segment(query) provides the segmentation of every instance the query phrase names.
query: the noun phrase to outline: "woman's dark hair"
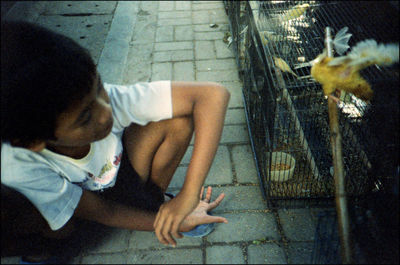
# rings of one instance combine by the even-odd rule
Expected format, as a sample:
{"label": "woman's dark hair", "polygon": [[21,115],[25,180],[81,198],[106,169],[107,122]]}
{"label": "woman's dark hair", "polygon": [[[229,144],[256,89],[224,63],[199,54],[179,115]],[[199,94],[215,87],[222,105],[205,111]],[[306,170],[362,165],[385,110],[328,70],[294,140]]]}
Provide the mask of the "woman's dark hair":
{"label": "woman's dark hair", "polygon": [[88,51],[70,38],[51,31],[43,27],[28,22],[1,22],[1,137],[2,141],[18,140],[22,144],[27,146],[37,140],[44,140],[55,139],[54,133],[56,126],[56,118],[79,99],[88,94],[92,87],[96,72],[96,67]]}

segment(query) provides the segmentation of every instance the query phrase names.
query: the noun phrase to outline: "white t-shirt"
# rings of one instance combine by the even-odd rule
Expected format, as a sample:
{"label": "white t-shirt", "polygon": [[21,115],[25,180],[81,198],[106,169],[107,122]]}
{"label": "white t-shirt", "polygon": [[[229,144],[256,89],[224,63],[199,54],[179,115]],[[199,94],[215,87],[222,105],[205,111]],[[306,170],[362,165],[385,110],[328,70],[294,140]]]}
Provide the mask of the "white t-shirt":
{"label": "white t-shirt", "polygon": [[81,159],[75,159],[55,153],[46,149],[40,152],[34,152],[24,148],[15,147],[6,142],[2,142],[1,155],[1,182],[25,195],[37,208],[49,224],[52,230],[57,230],[67,223],[72,216],[82,194],[82,189],[93,190],[100,190],[114,186],[122,155],[123,148],[121,140],[124,129],[132,123],[145,125],[149,122],[172,118],[171,81],[158,81],[147,83],[140,83],[130,86],[103,84],[110,98],[114,121],[112,131],[106,138],[92,143],[88,155]]}

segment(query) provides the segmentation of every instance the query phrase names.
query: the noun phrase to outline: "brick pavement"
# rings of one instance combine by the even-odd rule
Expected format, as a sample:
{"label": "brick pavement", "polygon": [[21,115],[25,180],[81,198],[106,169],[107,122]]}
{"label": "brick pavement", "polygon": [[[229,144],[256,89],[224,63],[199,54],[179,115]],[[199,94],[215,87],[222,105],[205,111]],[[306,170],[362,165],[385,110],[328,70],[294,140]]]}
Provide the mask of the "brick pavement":
{"label": "brick pavement", "polygon": [[[70,262],[78,264],[93,263],[117,263],[121,264],[150,263],[202,263],[207,264],[218,263],[243,264],[266,263],[309,263],[313,246],[317,209],[287,209],[269,210],[262,196],[248,136],[241,91],[242,84],[239,78],[233,52],[222,40],[225,32],[229,30],[229,23],[222,1],[149,1],[72,2],[41,2],[44,8],[30,20],[62,32],[88,48],[94,57],[104,81],[126,84],[164,79],[192,81],[216,81],[226,86],[232,92],[222,137],[216,157],[205,184],[214,187],[214,198],[222,191],[227,196],[214,213],[228,218],[229,224],[217,224],[214,232],[203,238],[188,238],[178,239],[178,246],[174,248],[161,245],[153,232],[132,231],[121,229],[103,227],[93,233],[94,237],[83,242],[81,253]],[[169,191],[177,193],[182,185],[192,150],[191,145],[171,183]],[[1,258],[2,263],[11,263],[18,261],[18,257]],[[209,27],[211,23],[219,25],[215,28]],[[73,12],[75,16],[62,16]],[[83,17],[82,13],[93,13]]]}

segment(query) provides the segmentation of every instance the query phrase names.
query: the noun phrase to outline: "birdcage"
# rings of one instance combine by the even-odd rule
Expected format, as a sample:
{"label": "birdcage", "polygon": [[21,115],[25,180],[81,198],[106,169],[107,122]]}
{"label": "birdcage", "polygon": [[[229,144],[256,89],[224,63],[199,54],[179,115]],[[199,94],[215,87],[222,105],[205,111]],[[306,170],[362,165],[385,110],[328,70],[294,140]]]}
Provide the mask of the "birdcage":
{"label": "birdcage", "polygon": [[[398,197],[399,185],[399,171],[397,171],[396,178],[385,179],[381,184],[380,189],[366,195],[350,201],[349,205],[352,254],[353,263],[358,264],[399,264],[399,255],[398,251],[399,241],[398,235],[399,231],[398,225],[399,217],[398,209],[399,205]],[[341,264],[341,248],[338,230],[338,220],[335,209],[328,209],[319,213],[315,233],[313,250],[310,256],[310,264]]]}
{"label": "birdcage", "polygon": [[[324,29],[329,26],[336,33],[345,26],[353,35],[349,42],[350,47],[362,40],[374,39],[379,43],[398,42],[398,8],[390,1],[250,1],[226,1],[225,5],[229,17],[232,36],[232,42],[243,83],[243,96],[250,139],[262,191],[270,207],[295,207],[331,205],[335,190],[334,183],[327,100],[324,96],[321,86],[310,77],[310,67],[304,64],[314,59],[324,50]],[[398,139],[399,119],[398,96],[399,74],[398,65],[383,68],[371,67],[362,70],[361,74],[369,83],[374,91],[374,97],[368,104],[350,94],[342,93],[339,105],[339,125],[342,136],[344,168],[347,194],[350,198],[360,196],[379,188],[379,179],[392,176],[398,165]],[[289,66],[291,70],[285,69],[282,64]]]}

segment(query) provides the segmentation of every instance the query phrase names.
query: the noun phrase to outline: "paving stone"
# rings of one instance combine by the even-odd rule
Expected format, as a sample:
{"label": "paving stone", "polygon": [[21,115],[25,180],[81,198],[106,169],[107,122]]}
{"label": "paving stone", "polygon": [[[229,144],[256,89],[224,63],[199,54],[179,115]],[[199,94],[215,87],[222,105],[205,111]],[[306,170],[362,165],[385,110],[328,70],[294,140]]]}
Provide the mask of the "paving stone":
{"label": "paving stone", "polygon": [[156,42],[164,42],[173,41],[173,36],[174,30],[173,26],[161,26],[156,29]]}
{"label": "paving stone", "polygon": [[233,51],[232,47],[231,45],[229,49],[227,45],[227,44],[222,41],[222,39],[220,39],[215,41],[216,52],[217,58],[235,58],[235,55]]}
{"label": "paving stone", "polygon": [[236,60],[232,59],[213,59],[211,60],[196,60],[195,62],[197,71],[207,71],[222,70],[233,69],[237,70]]}
{"label": "paving stone", "polygon": [[154,47],[154,51],[161,51],[180,50],[184,50],[193,49],[193,42],[184,41],[180,41],[178,42],[165,42],[155,43]]}
{"label": "paving stone", "polygon": [[229,155],[229,152],[226,146],[219,146],[212,165],[209,172],[208,176],[205,181],[205,185],[227,184],[232,183],[233,178],[232,171],[232,166]]}
{"label": "paving stone", "polygon": [[207,23],[208,24],[210,20],[209,17],[209,11],[207,10],[204,10],[200,11],[193,11],[192,14],[192,20],[193,24],[203,24]]}
{"label": "paving stone", "polygon": [[[239,81],[239,78],[237,70],[232,69],[230,70],[208,71],[209,72],[198,72],[197,75],[197,80],[200,81],[212,81],[216,82],[233,81]],[[196,59],[200,59],[198,58],[196,57]]]}
{"label": "paving stone", "polygon": [[151,63],[152,57],[152,47],[147,44],[136,44],[130,46],[128,56],[127,55],[125,70],[123,80],[123,84],[133,84],[139,82],[143,82],[150,81],[150,77],[152,76],[152,67]]}
{"label": "paving stone", "polygon": [[[129,249],[132,250],[153,248],[166,249],[170,249],[172,246],[166,246],[160,243],[156,236],[154,232],[142,231],[133,231],[129,240]],[[177,243],[177,248],[191,246],[199,246],[203,243],[201,238],[196,238],[184,237],[180,239],[178,238],[176,239]]]}
{"label": "paving stone", "polygon": [[287,264],[284,251],[282,247],[279,246],[275,243],[266,243],[262,244],[254,245],[249,245],[248,250],[248,264]]}
{"label": "paving stone", "polygon": [[243,87],[242,83],[238,81],[234,82],[229,82],[221,81],[220,83],[226,87],[229,91],[231,96],[230,97],[230,102],[229,100],[228,108],[233,108],[244,107],[243,100],[242,91],[242,87]]}
{"label": "paving stone", "polygon": [[229,23],[228,17],[226,14],[225,9],[219,8],[215,8],[217,9],[210,10],[209,13],[210,23]]}
{"label": "paving stone", "polygon": [[247,125],[226,125],[224,127],[220,143],[222,144],[241,143],[249,143],[248,131],[247,130]]}
{"label": "paving stone", "polygon": [[18,256],[11,256],[9,257],[1,257],[1,264],[18,264],[20,261],[20,257]]}
{"label": "paving stone", "polygon": [[195,56],[196,60],[207,59],[215,59],[216,57],[214,45],[215,44],[211,41],[199,41],[195,42]]}
{"label": "paving stone", "polygon": [[105,82],[114,83],[118,84],[123,82],[124,69],[129,51],[129,42],[132,37],[134,26],[136,22],[136,16],[130,15],[133,13],[137,13],[139,2],[128,2],[120,1],[118,4],[113,16],[113,20],[98,63],[98,70]]}
{"label": "paving stone", "polygon": [[246,124],[246,120],[243,107],[239,109],[228,109],[226,114],[225,121],[224,125],[241,124]]}
{"label": "paving stone", "polygon": [[129,43],[113,39],[109,39],[108,42],[109,42],[107,50],[103,50],[99,60],[98,66],[98,70],[101,75],[103,81],[108,83],[119,84],[122,82],[124,74],[124,69],[126,64],[126,60],[130,50]]}
{"label": "paving stone", "polygon": [[229,25],[230,24],[217,24],[217,27],[210,27],[210,23],[205,23],[207,24],[197,24],[193,26],[194,31],[197,32],[214,32],[216,31],[225,32],[230,30]]}
{"label": "paving stone", "polygon": [[130,84],[134,84],[138,82],[145,82],[152,81],[151,78],[151,64],[147,62],[143,61],[140,62],[136,64],[135,65],[133,61],[130,61],[125,69],[124,77],[122,83],[130,85]]}
{"label": "paving stone", "polygon": [[187,166],[179,166],[176,170],[174,175],[170,183],[168,188],[170,191],[175,190],[180,190],[182,187],[186,176]]}
{"label": "paving stone", "polygon": [[195,0],[191,2],[194,4],[205,4],[216,3],[220,3],[220,1],[210,1],[212,0],[208,1],[210,0],[206,1],[202,0],[197,1]]}
{"label": "paving stone", "polygon": [[191,18],[176,18],[174,19],[159,19],[158,22],[158,26],[178,25],[191,25]]}
{"label": "paving stone", "polygon": [[186,18],[191,17],[191,13],[186,11],[172,11],[168,12],[159,12],[158,17],[160,19],[171,19],[182,18]]}
{"label": "paving stone", "polygon": [[141,9],[141,10],[146,11],[158,12],[158,9],[160,1],[141,1],[140,5]]}
{"label": "paving stone", "polygon": [[176,1],[175,4],[175,10],[181,10],[190,11],[191,9],[191,2],[189,1]]}
{"label": "paving stone", "polygon": [[193,41],[194,39],[193,29],[192,25],[185,25],[181,26],[174,26],[175,34],[175,41],[182,41],[189,40]]}
{"label": "paving stone", "polygon": [[49,29],[66,36],[70,37],[89,51],[96,64],[97,64],[104,46],[111,23],[112,19],[112,15],[94,16],[75,17],[51,16],[41,16],[37,19],[36,23]]}
{"label": "paving stone", "polygon": [[237,181],[240,183],[259,183],[258,175],[257,174],[256,167],[251,147],[250,145],[240,145],[232,147],[232,154],[233,164],[235,169]]}
{"label": "paving stone", "polygon": [[220,2],[209,3],[208,1],[204,1],[208,3],[204,3],[200,4],[194,3],[192,5],[192,10],[210,10],[224,8],[222,1]]}
{"label": "paving stone", "polygon": [[152,78],[151,76],[152,81],[161,80],[172,80],[172,63],[170,62],[166,62],[162,63],[153,63],[152,66]]}
{"label": "paving stone", "polygon": [[223,187],[213,187],[212,200],[216,199],[222,192],[226,195],[223,200],[216,210],[219,211],[245,210],[265,210],[267,206],[263,199],[259,186],[227,186]]}
{"label": "paving stone", "polygon": [[126,264],[127,262],[127,257],[126,253],[111,253],[109,254],[100,254],[84,256],[83,255],[81,264]]}
{"label": "paving stone", "polygon": [[[228,150],[226,146],[219,146],[208,175],[205,181],[205,185],[230,184],[232,183],[233,175],[232,176],[231,164]],[[181,188],[183,185],[186,176],[187,166],[179,166],[172,180],[169,187],[172,188]],[[193,148],[191,148],[189,153],[185,154],[186,158],[185,158],[187,162],[190,158]]]}
{"label": "paving stone", "polygon": [[215,246],[207,247],[206,250],[206,263],[204,264],[245,264],[245,262],[242,250],[240,246],[236,246],[228,245],[226,246]]}
{"label": "paving stone", "polygon": [[[132,37],[134,28],[136,24],[137,16],[132,16],[132,13],[137,13],[139,8],[138,5],[140,4],[137,2],[128,2],[120,1],[115,11],[111,27],[106,40],[111,39],[126,41],[130,41]],[[105,48],[109,48],[106,46],[110,44],[107,43],[106,42]]]}
{"label": "paving stone", "polygon": [[218,224],[213,232],[207,236],[207,240],[211,242],[223,242],[227,243],[241,241],[266,240],[279,240],[280,236],[279,236],[275,219],[272,213],[256,212],[245,212],[243,213],[222,213],[218,216],[223,216],[228,220],[228,224]]}
{"label": "paving stone", "polygon": [[149,12],[149,15],[138,16],[132,36],[131,43],[129,44],[144,44],[153,45],[157,27],[156,21],[157,19],[155,14],[150,14]]}
{"label": "paving stone", "polygon": [[172,11],[174,9],[174,5],[175,1],[159,1],[159,11]]}
{"label": "paving stone", "polygon": [[281,224],[284,232],[287,238],[292,241],[310,241],[314,240],[314,236],[316,227],[311,216],[310,209],[304,208],[306,209],[279,209],[278,212]]}
{"label": "paving stone", "polygon": [[193,60],[194,58],[193,51],[191,50],[179,50],[177,51],[168,51],[154,52],[153,59],[154,62],[172,62],[184,61]]}
{"label": "paving stone", "polygon": [[194,32],[195,40],[222,40],[224,36],[224,33],[222,32],[216,31],[214,32]]}
{"label": "paving stone", "polygon": [[119,252],[124,251],[128,248],[128,243],[131,236],[131,230],[126,229],[122,229],[110,227],[105,227],[100,231],[103,235],[91,235],[91,238],[87,238],[88,242],[87,245],[88,247],[84,249],[84,253],[96,254],[103,253]]}
{"label": "paving stone", "polygon": [[199,264],[203,263],[202,250],[198,248],[193,249],[173,249],[163,250],[137,251],[129,253],[128,252],[127,263],[132,264]]}
{"label": "paving stone", "polygon": [[181,161],[180,165],[188,165],[190,161],[193,149],[193,146],[189,146]]}
{"label": "paving stone", "polygon": [[[2,5],[1,19],[17,21],[24,21],[28,22],[35,23],[40,16],[40,14],[44,12],[49,1],[14,1],[5,1],[4,5],[9,5],[12,9],[4,10]],[[12,7],[10,6],[12,3]]]}
{"label": "paving stone", "polygon": [[195,81],[195,77],[194,66],[193,62],[175,62],[173,66],[173,80],[190,81]]}
{"label": "paving stone", "polygon": [[314,243],[312,242],[293,242],[288,244],[288,258],[289,264],[311,264],[312,258],[312,254]]}
{"label": "paving stone", "polygon": [[79,2],[63,1],[49,1],[44,11],[43,15],[67,14],[75,14],[90,13],[94,15],[97,14],[109,14],[113,13],[116,7],[117,1],[83,1]]}
{"label": "paving stone", "polygon": [[318,226],[318,219],[320,215],[326,216],[329,214],[330,217],[330,214],[335,214],[336,212],[336,208],[334,207],[326,207],[324,208],[310,208],[311,217],[315,225]]}
{"label": "paving stone", "polygon": [[68,260],[67,263],[70,264],[81,264],[81,259],[82,259],[81,255],[79,255],[74,257],[73,257]]}

